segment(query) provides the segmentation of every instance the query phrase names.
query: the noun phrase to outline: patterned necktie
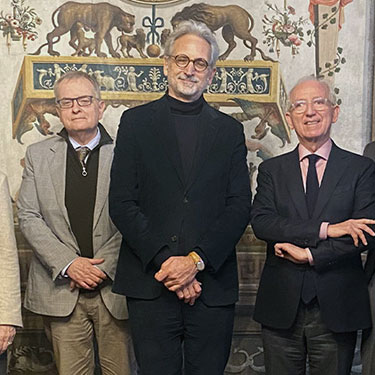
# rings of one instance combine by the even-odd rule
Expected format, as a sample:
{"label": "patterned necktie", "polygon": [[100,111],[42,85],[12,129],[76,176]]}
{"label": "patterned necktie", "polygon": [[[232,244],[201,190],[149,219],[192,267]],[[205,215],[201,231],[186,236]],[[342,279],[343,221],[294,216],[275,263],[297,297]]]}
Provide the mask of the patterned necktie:
{"label": "patterned necktie", "polygon": [[87,176],[86,165],[86,158],[90,152],[90,150],[88,147],[84,146],[82,147],[78,147],[76,150],[80,163],[82,167],[82,176]]}
{"label": "patterned necktie", "polygon": [[[309,216],[311,218],[313,214],[317,199],[319,191],[319,183],[317,175],[316,167],[316,163],[320,157],[314,154],[312,154],[307,156],[309,164],[306,181],[306,200]],[[316,295],[315,276],[314,271],[310,268],[305,270],[301,296],[302,300],[305,304],[310,303]]]}

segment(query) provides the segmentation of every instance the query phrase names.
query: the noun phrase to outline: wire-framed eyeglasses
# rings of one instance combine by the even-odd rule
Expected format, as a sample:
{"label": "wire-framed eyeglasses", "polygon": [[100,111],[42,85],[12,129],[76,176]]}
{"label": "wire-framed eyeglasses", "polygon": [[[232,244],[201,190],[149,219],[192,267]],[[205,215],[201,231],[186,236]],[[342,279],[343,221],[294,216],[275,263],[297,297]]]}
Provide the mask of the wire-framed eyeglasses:
{"label": "wire-framed eyeglasses", "polygon": [[82,107],[86,107],[91,105],[93,100],[94,99],[98,99],[92,96],[84,95],[86,96],[82,96],[74,98],[63,98],[55,101],[60,108],[65,109],[72,108],[74,104],[75,100],[79,106]]}
{"label": "wire-framed eyeglasses", "polygon": [[204,58],[190,59],[187,55],[181,54],[175,56],[171,55],[170,57],[173,58],[177,66],[181,68],[186,68],[189,64],[191,61],[196,71],[201,72],[205,71],[208,67],[209,65],[208,63]]}
{"label": "wire-framed eyeglasses", "polygon": [[307,109],[308,104],[311,103],[315,111],[322,111],[326,110],[329,106],[333,106],[332,105],[331,101],[327,98],[317,97],[319,98],[315,98],[310,101],[304,100],[298,100],[291,104],[291,110],[298,114],[304,113]]}

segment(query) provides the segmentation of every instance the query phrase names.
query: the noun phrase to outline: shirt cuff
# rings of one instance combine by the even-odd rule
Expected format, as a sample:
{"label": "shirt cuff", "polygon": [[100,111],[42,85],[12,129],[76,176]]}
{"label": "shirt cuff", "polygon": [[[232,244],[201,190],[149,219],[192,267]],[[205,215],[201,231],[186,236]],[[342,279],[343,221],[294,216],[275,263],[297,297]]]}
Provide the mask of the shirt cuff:
{"label": "shirt cuff", "polygon": [[60,276],[66,278],[70,277],[66,274],[66,272],[69,267],[73,262],[76,259],[72,260],[69,264],[68,262],[68,265],[64,267],[62,271],[60,272]]}
{"label": "shirt cuff", "polygon": [[313,266],[314,264],[314,260],[312,256],[311,252],[309,248],[305,248],[308,259],[310,265]]}
{"label": "shirt cuff", "polygon": [[325,240],[327,239],[327,235],[329,222],[322,222],[320,228],[319,235],[319,239],[321,240]]}

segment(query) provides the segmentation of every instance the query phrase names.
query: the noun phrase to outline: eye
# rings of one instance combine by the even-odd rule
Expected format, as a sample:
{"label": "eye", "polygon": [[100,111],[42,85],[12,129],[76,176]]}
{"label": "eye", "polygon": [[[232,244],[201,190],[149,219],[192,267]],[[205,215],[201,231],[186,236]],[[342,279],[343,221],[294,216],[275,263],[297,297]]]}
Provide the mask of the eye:
{"label": "eye", "polygon": [[176,56],[176,62],[182,65],[184,65],[188,64],[190,60],[189,59],[187,56],[183,55],[180,55]]}
{"label": "eye", "polygon": [[294,108],[297,109],[304,108],[306,106],[306,102],[304,101],[298,101],[294,103]]}
{"label": "eye", "polygon": [[199,58],[194,61],[194,65],[199,69],[203,69],[207,68],[208,64],[206,60]]}
{"label": "eye", "polygon": [[89,97],[83,97],[79,98],[79,104],[83,106],[87,106],[91,104],[91,98]]}
{"label": "eye", "polygon": [[70,107],[72,104],[72,100],[70,99],[61,99],[59,102],[60,106],[63,107]]}
{"label": "eye", "polygon": [[317,98],[313,100],[314,105],[323,106],[326,104],[326,99],[324,98]]}

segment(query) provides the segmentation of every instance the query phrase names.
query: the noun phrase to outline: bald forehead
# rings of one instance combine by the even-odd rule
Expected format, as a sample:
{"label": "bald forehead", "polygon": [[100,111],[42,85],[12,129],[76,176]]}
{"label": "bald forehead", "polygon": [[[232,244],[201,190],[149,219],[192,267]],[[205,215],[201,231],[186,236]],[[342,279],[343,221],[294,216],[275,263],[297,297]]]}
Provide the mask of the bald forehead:
{"label": "bald forehead", "polygon": [[319,96],[327,98],[328,98],[329,94],[330,91],[328,86],[325,82],[314,80],[307,80],[297,84],[291,91],[290,94],[290,98],[293,102],[293,100],[303,99],[307,94],[308,97],[311,92],[319,93],[318,97]]}

